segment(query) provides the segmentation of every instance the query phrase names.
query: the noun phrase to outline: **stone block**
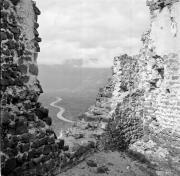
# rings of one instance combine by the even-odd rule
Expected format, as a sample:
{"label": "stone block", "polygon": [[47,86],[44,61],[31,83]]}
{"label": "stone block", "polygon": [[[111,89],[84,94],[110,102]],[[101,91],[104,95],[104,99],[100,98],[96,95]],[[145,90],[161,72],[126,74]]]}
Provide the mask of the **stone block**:
{"label": "stone block", "polygon": [[55,138],[54,137],[50,137],[49,139],[48,137],[48,144],[53,144],[55,142]]}
{"label": "stone block", "polygon": [[51,147],[53,152],[57,152],[59,147],[58,144],[53,144]]}
{"label": "stone block", "polygon": [[99,166],[96,171],[99,175],[100,174],[106,173],[107,174],[109,170],[107,166]]}
{"label": "stone block", "polygon": [[30,148],[30,144],[28,142],[27,144],[23,144],[20,146],[21,150],[22,154],[23,153],[29,150]]}
{"label": "stone block", "polygon": [[84,134],[82,133],[77,133],[79,134],[75,134],[72,136],[76,139],[84,138]]}
{"label": "stone block", "polygon": [[20,138],[21,142],[24,143],[29,143],[30,142],[30,138],[31,138],[29,133],[25,133],[21,135]]}
{"label": "stone block", "polygon": [[54,167],[54,161],[51,159],[49,160],[44,163],[45,169],[47,171],[49,171],[53,169]]}
{"label": "stone block", "polygon": [[39,138],[37,139],[41,139],[45,137],[46,133],[40,131],[40,132],[37,137]]}
{"label": "stone block", "polygon": [[[26,102],[25,100],[23,104],[25,109],[28,110],[32,108],[32,102],[30,100],[26,100]],[[33,115],[32,113],[31,115]]]}
{"label": "stone block", "polygon": [[13,27],[9,28],[12,33],[14,34],[14,38],[17,40],[19,37],[20,33],[20,29],[16,27]]}
{"label": "stone block", "polygon": [[18,153],[18,149],[16,148],[11,149],[13,148],[7,148],[9,147],[5,148],[4,152],[11,158],[11,157],[15,157]]}
{"label": "stone block", "polygon": [[23,64],[23,60],[21,56],[18,60],[18,64],[20,65]]}
{"label": "stone block", "polygon": [[63,151],[68,151],[69,150],[69,146],[67,145],[66,145],[63,147]]}
{"label": "stone block", "polygon": [[40,48],[38,43],[39,42],[35,41],[34,45],[36,49],[36,52],[40,52]]}
{"label": "stone block", "polygon": [[16,158],[17,166],[21,166],[23,164],[24,160],[23,159],[23,155],[20,154],[16,156]]}
{"label": "stone block", "polygon": [[178,139],[180,139],[180,134],[175,132],[174,132],[172,136]]}
{"label": "stone block", "polygon": [[40,26],[39,25],[36,21],[34,24],[34,28],[36,29]]}
{"label": "stone block", "polygon": [[38,69],[37,65],[33,64],[30,64],[29,67],[29,71],[32,75],[36,75],[37,77],[38,73]]}
{"label": "stone block", "polygon": [[[28,169],[33,169],[34,171],[33,171],[35,175],[36,170],[35,172],[35,166],[35,165],[33,161],[31,159],[28,163]],[[30,171],[31,173],[32,175],[32,171]]]}
{"label": "stone block", "polygon": [[39,157],[42,153],[43,152],[43,148],[41,147],[42,148],[35,149],[31,149],[28,153],[28,158],[29,160],[35,158]]}
{"label": "stone block", "polygon": [[40,164],[36,166],[36,174],[40,176],[43,172],[44,174],[44,169],[43,165],[40,165]]}
{"label": "stone block", "polygon": [[19,69],[21,73],[26,74],[27,74],[27,65],[19,65],[18,68]]}
{"label": "stone block", "polygon": [[38,42],[41,42],[42,40],[42,38],[38,37],[37,37],[34,39]]}
{"label": "stone block", "polygon": [[28,132],[27,123],[22,120],[23,121],[19,120],[17,122],[16,120],[15,127],[15,132],[16,134],[20,134],[27,133]]}
{"label": "stone block", "polygon": [[37,165],[41,162],[42,158],[42,156],[41,156],[37,158],[33,158],[32,161],[35,165]]}
{"label": "stone block", "polygon": [[35,4],[33,6],[34,11],[36,15],[40,15],[41,13],[39,9],[37,8]]}
{"label": "stone block", "polygon": [[42,157],[41,161],[44,162],[50,159],[50,156],[48,155],[42,155]]}
{"label": "stone block", "polygon": [[5,0],[3,3],[4,10],[5,8],[7,10],[8,9],[10,5],[8,1]]}
{"label": "stone block", "polygon": [[7,38],[11,40],[13,39],[13,34],[9,32],[6,32]]}
{"label": "stone block", "polygon": [[28,62],[32,61],[32,58],[29,56],[24,56],[21,58],[25,61],[30,61]]}
{"label": "stone block", "polygon": [[178,80],[180,77],[180,76],[172,76],[172,80]]}
{"label": "stone block", "polygon": [[51,128],[47,128],[46,130],[46,134],[50,135],[53,134],[54,136],[54,132]]}
{"label": "stone block", "polygon": [[1,53],[7,56],[10,56],[11,54],[10,50],[8,49],[3,49],[2,48]]}
{"label": "stone block", "polygon": [[64,143],[65,143],[63,139],[61,139],[58,141],[59,149],[63,149],[64,145]]}
{"label": "stone block", "polygon": [[28,158],[29,160],[36,157],[36,153],[35,149],[31,149],[28,153]]}
{"label": "stone block", "polygon": [[9,159],[5,162],[5,166],[6,167],[2,168],[2,173],[3,175],[7,175],[13,171],[16,167],[17,163],[16,164],[16,159],[15,158],[11,158]]}
{"label": "stone block", "polygon": [[37,156],[38,156],[42,154],[44,149],[44,146],[42,146],[38,148],[37,147],[36,152]]}
{"label": "stone block", "polygon": [[19,175],[19,176],[23,174],[23,170],[22,167],[16,167],[13,172],[16,174],[14,175]]}
{"label": "stone block", "polygon": [[6,32],[1,31],[0,34],[1,41],[2,40],[6,40],[7,39],[7,35]]}
{"label": "stone block", "polygon": [[17,146],[18,141],[14,141],[12,137],[11,139],[8,140],[7,147],[14,148]]}
{"label": "stone block", "polygon": [[26,153],[23,153],[22,158],[23,162],[27,161],[28,159],[28,152],[24,152]]}
{"label": "stone block", "polygon": [[37,148],[41,145],[42,145],[38,139],[35,139],[31,145],[31,148]]}
{"label": "stone block", "polygon": [[35,28],[34,31],[35,38],[39,36],[39,34],[37,30]]}
{"label": "stone block", "polygon": [[44,120],[42,121],[46,122],[47,125],[51,126],[52,124],[52,119],[49,117],[47,117],[42,119]]}
{"label": "stone block", "polygon": [[24,51],[24,55],[31,55],[32,53],[32,52],[26,49]]}
{"label": "stone block", "polygon": [[37,118],[43,119],[48,117],[49,110],[43,107],[38,108],[36,110],[36,115],[39,117]]}
{"label": "stone block", "polygon": [[37,128],[38,127],[44,128],[45,126],[44,121],[40,120],[38,120],[36,124]]}
{"label": "stone block", "polygon": [[13,5],[17,5],[20,0],[9,0],[11,1]]}
{"label": "stone block", "polygon": [[39,146],[43,145],[48,144],[48,136],[45,137],[39,140]]}
{"label": "stone block", "polygon": [[90,167],[97,167],[97,163],[96,162],[92,160],[89,160],[85,163]]}
{"label": "stone block", "polygon": [[44,148],[43,153],[44,155],[48,155],[51,151],[51,145],[45,145]]}
{"label": "stone block", "polygon": [[3,125],[7,126],[10,122],[10,118],[11,120],[9,112],[6,112],[2,111],[1,113],[1,117],[0,117],[2,125]]}

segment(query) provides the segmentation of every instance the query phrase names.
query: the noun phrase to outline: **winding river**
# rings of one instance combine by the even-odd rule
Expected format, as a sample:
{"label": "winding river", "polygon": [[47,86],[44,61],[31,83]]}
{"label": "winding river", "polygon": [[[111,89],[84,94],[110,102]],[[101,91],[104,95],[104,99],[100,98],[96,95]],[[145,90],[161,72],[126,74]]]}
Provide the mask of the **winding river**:
{"label": "winding river", "polygon": [[63,116],[64,111],[65,113],[65,109],[64,108],[57,105],[55,104],[57,103],[63,100],[61,99],[63,98],[57,97],[57,100],[56,100],[49,105],[51,106],[59,109],[59,112],[57,114],[57,118],[65,122],[72,123],[74,123],[74,121],[69,120],[64,117]]}

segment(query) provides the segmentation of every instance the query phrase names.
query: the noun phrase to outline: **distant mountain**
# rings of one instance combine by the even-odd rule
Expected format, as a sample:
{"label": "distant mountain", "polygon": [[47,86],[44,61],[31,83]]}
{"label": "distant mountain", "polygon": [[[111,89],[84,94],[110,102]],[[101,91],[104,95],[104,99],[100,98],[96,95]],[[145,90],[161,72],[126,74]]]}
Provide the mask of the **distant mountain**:
{"label": "distant mountain", "polygon": [[111,69],[109,68],[93,68],[73,67],[74,66],[63,64],[65,65],[39,65],[39,70],[40,74],[39,75],[39,79],[43,88],[44,92],[54,92],[65,91],[70,92],[68,91],[80,93],[82,91],[93,92],[97,92],[99,88],[105,85],[107,81],[107,78],[110,77],[111,73]]}
{"label": "distant mountain", "polygon": [[61,97],[62,101],[59,105],[65,108],[65,113],[63,114],[67,119],[75,120],[78,115],[87,111],[90,106],[95,103],[96,97],[98,93],[100,87],[104,87],[106,84],[108,79],[111,75],[111,68],[89,68],[75,67],[69,64],[65,64],[63,65],[39,65],[39,71],[40,73],[38,77],[40,81],[44,91],[44,93],[40,96],[39,101],[43,103],[44,106],[48,107],[50,116],[53,120],[53,127],[56,133],[59,134],[59,129],[63,129],[68,128],[69,124],[58,120],[56,116],[58,111],[57,109],[52,107],[49,105],[51,102],[56,100],[56,97]]}

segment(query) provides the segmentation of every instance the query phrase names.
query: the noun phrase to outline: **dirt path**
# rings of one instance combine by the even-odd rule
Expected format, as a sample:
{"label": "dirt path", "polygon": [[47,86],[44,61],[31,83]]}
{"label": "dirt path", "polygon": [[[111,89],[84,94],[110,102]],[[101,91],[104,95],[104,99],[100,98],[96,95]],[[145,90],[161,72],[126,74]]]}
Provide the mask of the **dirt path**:
{"label": "dirt path", "polygon": [[98,152],[100,153],[96,153],[84,161],[63,173],[62,173],[57,176],[156,176],[156,175],[155,171],[150,168],[145,164],[141,163],[130,158],[125,154],[118,152]]}

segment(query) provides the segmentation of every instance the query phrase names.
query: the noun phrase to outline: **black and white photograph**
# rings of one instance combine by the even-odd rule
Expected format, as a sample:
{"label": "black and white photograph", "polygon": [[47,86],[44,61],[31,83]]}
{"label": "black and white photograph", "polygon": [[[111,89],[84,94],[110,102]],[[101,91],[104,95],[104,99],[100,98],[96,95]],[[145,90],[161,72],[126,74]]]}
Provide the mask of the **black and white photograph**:
{"label": "black and white photograph", "polygon": [[0,176],[180,176],[180,0],[0,0],[1,24],[0,39],[1,43],[0,72],[0,132],[1,136],[0,147],[1,162]]}

